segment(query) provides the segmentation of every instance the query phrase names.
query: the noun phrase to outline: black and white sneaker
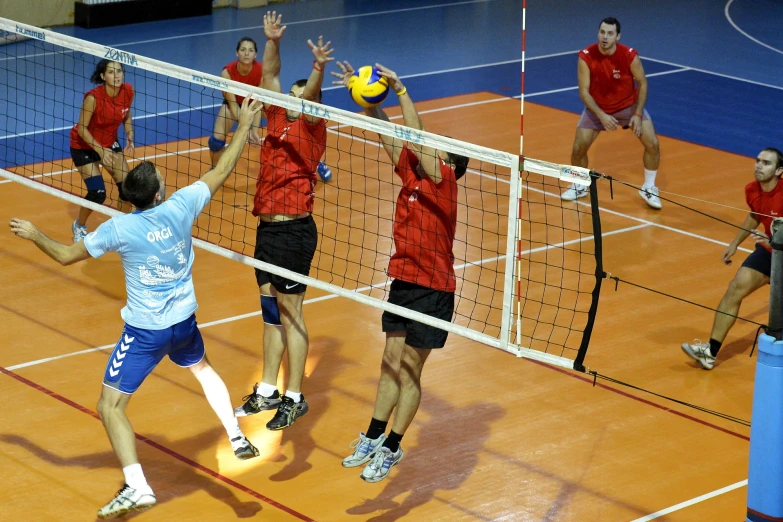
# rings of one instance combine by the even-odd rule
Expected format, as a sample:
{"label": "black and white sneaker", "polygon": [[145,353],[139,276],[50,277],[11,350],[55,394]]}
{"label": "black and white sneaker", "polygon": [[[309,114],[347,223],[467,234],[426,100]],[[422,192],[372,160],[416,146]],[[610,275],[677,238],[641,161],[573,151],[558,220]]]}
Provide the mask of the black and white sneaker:
{"label": "black and white sneaker", "polygon": [[258,393],[258,382],[253,386],[253,392],[242,399],[245,403],[241,406],[235,408],[234,412],[236,417],[249,416],[263,411],[274,410],[281,404],[280,393],[276,390],[271,396],[266,397]]}
{"label": "black and white sneaker", "polygon": [[273,418],[267,423],[266,427],[270,430],[281,430],[290,426],[300,417],[308,413],[309,407],[303,395],[302,394],[301,401],[297,403],[291,398],[287,396],[283,396],[277,411]]}
{"label": "black and white sneaker", "polygon": [[259,456],[259,450],[243,435],[238,437],[237,437],[230,440],[236,458],[240,460],[247,460]]}
{"label": "black and white sneaker", "polygon": [[129,485],[125,484],[122,489],[118,491],[114,498],[106,505],[97,511],[97,517],[102,520],[119,518],[133,511],[140,511],[148,509],[155,505],[156,498],[151,488],[147,485],[138,489],[131,488]]}

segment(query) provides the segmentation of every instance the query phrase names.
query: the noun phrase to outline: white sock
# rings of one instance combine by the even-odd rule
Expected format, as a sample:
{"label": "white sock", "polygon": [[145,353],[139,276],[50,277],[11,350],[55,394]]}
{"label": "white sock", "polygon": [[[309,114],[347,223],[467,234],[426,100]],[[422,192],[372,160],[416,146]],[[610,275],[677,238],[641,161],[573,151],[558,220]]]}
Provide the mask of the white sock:
{"label": "white sock", "polygon": [[269,384],[262,382],[258,384],[257,393],[265,397],[269,397],[274,394],[277,390],[277,386],[273,384]]}
{"label": "white sock", "polygon": [[140,464],[139,462],[135,464],[132,464],[123,468],[123,472],[125,476],[125,481],[132,489],[139,489],[148,485]]}
{"label": "white sock", "polygon": [[244,436],[239,426],[238,419],[234,416],[231,421],[224,422],[224,427],[230,440],[239,437]]}
{"label": "white sock", "polygon": [[285,396],[289,397],[292,399],[297,403],[301,402],[302,398],[302,394],[289,391],[286,391]]}
{"label": "white sock", "polygon": [[657,173],[657,170],[652,170],[644,169],[644,175],[645,179],[644,183],[643,188],[651,188],[655,186],[655,182]]}

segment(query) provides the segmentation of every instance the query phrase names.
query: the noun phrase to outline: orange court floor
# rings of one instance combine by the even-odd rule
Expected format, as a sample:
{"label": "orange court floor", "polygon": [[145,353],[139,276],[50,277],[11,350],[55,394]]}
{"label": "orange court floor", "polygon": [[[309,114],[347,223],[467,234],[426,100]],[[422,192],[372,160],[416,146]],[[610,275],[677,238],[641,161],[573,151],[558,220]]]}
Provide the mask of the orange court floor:
{"label": "orange court floor", "polygon": [[[371,417],[384,340],[378,310],[344,298],[313,300],[325,293],[311,287],[306,294],[305,316],[312,341],[303,390],[311,411],[284,432],[269,432],[264,426],[272,412],[240,419],[243,430],[262,452],[260,459],[236,462],[225,434],[192,374],[164,361],[148,378],[128,407],[146,477],[157,494],[158,506],[129,518],[140,521],[220,521],[248,518],[263,520],[382,521],[736,521],[745,517],[745,486],[698,501],[699,497],[747,479],[749,428],[626,388],[593,382],[584,375],[519,358],[452,334],[443,350],[435,351],[424,369],[422,407],[403,441],[406,457],[384,482],[369,485],[359,478],[361,468],[345,469],[339,464]],[[118,313],[125,300],[122,266],[116,254],[62,268],[31,245],[7,232],[0,236],[0,323],[4,332],[0,358],[0,394],[3,398],[0,437],[0,520],[91,520],[122,484],[122,473],[95,410],[107,357],[124,325]],[[605,281],[586,364],[602,374],[737,417],[750,419],[755,360],[748,358],[756,327],[738,321],[713,372],[701,371],[682,354],[679,343],[709,336],[712,312],[626,285]],[[611,200],[607,181],[598,181],[604,234],[604,268],[620,278],[715,307],[745,253],[739,251],[731,268],[722,264],[720,255],[736,230],[664,201],[663,211],[650,210],[633,190],[615,184]],[[201,324],[209,359],[225,381],[236,405],[261,377],[263,327],[253,269],[199,249],[193,271]],[[663,190],[744,209],[744,186],[752,177],[752,159],[661,137],[662,162],[658,185]],[[418,103],[427,130],[498,149],[516,150],[519,102],[484,92]],[[27,218],[56,240],[67,242],[77,206],[14,183],[0,184],[0,219]],[[525,147],[527,156],[568,164],[577,115],[527,103]],[[591,167],[623,181],[642,183],[641,146],[628,131],[601,135],[591,153]],[[748,298],[740,314],[765,323],[768,297],[764,290]],[[741,211],[680,199],[685,203],[737,224],[745,217]],[[252,188],[252,168],[242,159],[236,171],[251,177],[228,182],[236,189]],[[693,504],[653,518],[649,515],[693,499]],[[67,160],[48,169],[72,168]],[[207,150],[195,153],[206,163]],[[105,217],[93,216],[91,228]]]}

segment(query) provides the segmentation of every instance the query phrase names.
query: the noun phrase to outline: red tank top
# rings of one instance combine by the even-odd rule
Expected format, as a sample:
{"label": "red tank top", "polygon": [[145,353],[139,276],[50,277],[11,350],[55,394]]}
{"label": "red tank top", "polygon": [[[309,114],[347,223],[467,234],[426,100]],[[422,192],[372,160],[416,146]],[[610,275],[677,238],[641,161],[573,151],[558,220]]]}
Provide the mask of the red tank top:
{"label": "red tank top", "polygon": [[[763,224],[766,235],[771,238],[772,237],[771,224],[776,217],[783,217],[783,183],[779,180],[775,187],[770,192],[764,192],[761,187],[759,181],[754,181],[745,186],[746,201],[756,220]],[[765,247],[770,251],[772,249]]]}
{"label": "red tank top", "polygon": [[[123,83],[117,96],[113,97],[109,96],[104,85],[100,85],[87,92],[84,97],[92,96],[95,100],[95,109],[90,118],[87,129],[101,147],[107,148],[117,141],[117,132],[119,127],[125,120],[130,110],[134,94],[132,86],[128,83]],[[78,121],[70,131],[70,147],[76,149],[92,149],[79,135],[77,129]]]}
{"label": "red tank top", "polygon": [[[225,68],[232,80],[257,87],[260,85],[262,77],[262,64],[259,62],[254,60],[251,70],[247,75],[243,75],[239,72],[238,67],[239,62],[235,61],[225,66]],[[240,106],[245,98],[241,96],[236,96],[236,101]]]}
{"label": "red tank top", "polygon": [[310,124],[303,115],[293,122],[288,121],[285,109],[277,106],[269,106],[266,112],[268,120],[267,133],[261,149],[261,168],[257,181],[254,202],[253,215],[277,213],[295,215],[313,211],[314,192],[317,181],[316,169],[326,147],[326,122],[322,120],[315,124]]}
{"label": "red tank top", "polygon": [[615,113],[632,105],[637,101],[638,90],[630,70],[631,62],[639,53],[635,50],[617,42],[615,52],[611,55],[605,55],[600,52],[598,42],[579,52],[579,58],[587,64],[590,70],[590,85],[589,92],[599,107],[608,114]]}
{"label": "red tank top", "polygon": [[405,146],[402,151],[395,171],[401,178],[403,185],[397,199],[393,227],[395,250],[389,264],[389,276],[397,279],[440,291],[454,292],[456,287],[453,248],[457,219],[458,193],[457,182],[454,171],[450,166],[441,160],[440,165],[442,180],[437,185],[427,176],[419,176],[417,172],[419,161],[415,154]]}

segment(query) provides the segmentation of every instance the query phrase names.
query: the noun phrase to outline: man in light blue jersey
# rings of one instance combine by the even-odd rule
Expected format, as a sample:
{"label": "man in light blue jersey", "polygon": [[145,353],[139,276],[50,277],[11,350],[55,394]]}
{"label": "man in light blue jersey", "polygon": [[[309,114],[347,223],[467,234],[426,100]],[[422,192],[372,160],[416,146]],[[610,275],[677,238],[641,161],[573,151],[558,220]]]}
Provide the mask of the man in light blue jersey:
{"label": "man in light blue jersey", "polygon": [[14,218],[10,223],[11,231],[19,237],[33,241],[38,248],[64,266],[92,257],[97,258],[108,252],[119,252],[124,269],[128,299],[120,314],[126,324],[106,367],[98,412],[123,469],[126,483],[111,501],[97,512],[100,519],[116,518],[131,511],[147,509],[155,504],[156,498],[145,478],[137,456],[134,432],[124,411],[131,396],[166,354],[176,364],[190,369],[202,385],[208,401],[224,425],[237,459],[250,459],[260,454],[239,429],[225,384],[208,362],[194,313],[197,307],[192,278],[193,253],[191,225],[234,168],[245,143],[254,115],[262,109],[262,103],[247,97],[240,110],[238,128],[230,144],[216,166],[195,183],[176,192],[165,202],[165,184],[159,171],[152,162],[145,161],[129,172],[122,187],[126,197],[136,208],[132,213],[114,217],[101,225],[81,242],[65,245],[48,238],[31,223]]}

